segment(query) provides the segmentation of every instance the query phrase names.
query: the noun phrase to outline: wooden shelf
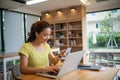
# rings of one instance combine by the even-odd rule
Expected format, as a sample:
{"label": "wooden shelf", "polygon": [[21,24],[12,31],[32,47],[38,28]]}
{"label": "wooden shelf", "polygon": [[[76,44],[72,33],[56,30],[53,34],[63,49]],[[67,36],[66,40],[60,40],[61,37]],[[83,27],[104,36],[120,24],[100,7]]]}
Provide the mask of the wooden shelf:
{"label": "wooden shelf", "polygon": [[68,39],[65,37],[63,38],[54,38],[57,39],[66,39],[64,40]]}
{"label": "wooden shelf", "polygon": [[59,46],[55,46],[58,47],[67,47],[67,45],[57,45]]}
{"label": "wooden shelf", "polygon": [[54,30],[57,32],[62,32],[67,31],[67,29],[65,30]]}
{"label": "wooden shelf", "polygon": [[54,46],[60,47],[61,50],[70,47],[72,48],[72,52],[81,50],[85,49],[82,47],[86,46],[84,44],[86,43],[82,42],[86,40],[84,40],[85,36],[84,37],[85,33],[83,35],[83,33],[85,29],[85,24],[84,26],[86,11],[85,13],[86,9],[86,8],[82,6],[76,6],[76,8],[75,6],[76,10],[75,12],[71,12],[69,7],[67,8],[60,9],[62,10],[62,13],[61,14],[57,14],[56,11],[58,10],[52,10],[48,12],[50,12],[50,16],[48,17],[49,16],[45,16],[45,12],[42,12],[42,19],[47,21],[51,24],[52,28],[52,39],[50,39],[51,46],[55,47]]}
{"label": "wooden shelf", "polygon": [[83,29],[79,28],[71,28],[73,29],[69,29],[69,31],[73,31],[76,30],[74,31],[81,30]]}
{"label": "wooden shelf", "polygon": [[78,39],[83,37],[69,37],[69,39]]}

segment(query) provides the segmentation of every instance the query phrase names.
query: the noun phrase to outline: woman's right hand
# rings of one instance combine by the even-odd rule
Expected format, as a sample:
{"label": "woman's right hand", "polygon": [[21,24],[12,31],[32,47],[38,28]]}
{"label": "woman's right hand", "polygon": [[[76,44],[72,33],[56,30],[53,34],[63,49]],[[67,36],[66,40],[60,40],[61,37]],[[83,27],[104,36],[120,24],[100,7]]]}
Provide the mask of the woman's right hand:
{"label": "woman's right hand", "polygon": [[51,72],[55,74],[57,74],[60,69],[59,70],[58,66],[50,66],[46,68],[46,72],[49,72],[47,73]]}

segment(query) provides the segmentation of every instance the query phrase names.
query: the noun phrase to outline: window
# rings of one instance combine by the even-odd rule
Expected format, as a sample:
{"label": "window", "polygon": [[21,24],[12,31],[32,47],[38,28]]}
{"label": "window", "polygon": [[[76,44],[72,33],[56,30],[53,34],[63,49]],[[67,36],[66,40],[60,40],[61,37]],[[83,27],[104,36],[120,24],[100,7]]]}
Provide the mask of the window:
{"label": "window", "polygon": [[1,35],[2,31],[1,29],[2,27],[2,21],[1,23],[2,19],[2,18],[1,14],[2,16],[1,11],[0,9],[0,53],[2,50],[2,39],[1,41],[2,37]]}
{"label": "window", "polygon": [[7,11],[4,10],[4,23],[3,21],[4,27],[3,25],[4,29],[4,34],[5,32],[4,36],[5,42],[4,40],[5,44],[5,52],[18,52],[21,46],[24,42],[24,30],[23,19],[23,15],[24,14],[15,12]]}
{"label": "window", "polygon": [[[88,42],[89,48],[105,48],[109,47],[105,44],[108,44],[109,38],[109,37],[113,32],[113,36],[115,37],[116,44],[117,42],[118,47],[120,47],[120,34],[119,36],[120,32],[120,29],[118,29],[120,24],[120,20],[119,22],[120,18],[119,20],[120,13],[119,11],[120,9],[114,9],[116,10],[111,10],[100,12],[95,12],[87,14],[87,21],[88,19],[87,24],[87,28],[88,32],[87,30],[88,36]],[[88,34],[94,32],[96,33],[96,37],[97,43],[95,44],[92,43],[93,39],[92,37],[94,37],[90,34]],[[111,42],[109,46],[111,48],[115,48],[116,46],[115,44],[111,44],[115,42]],[[92,19],[90,18],[91,16],[92,18]],[[93,16],[94,15],[96,16]]]}
{"label": "window", "polygon": [[98,23],[96,23],[96,29],[98,29],[99,25],[98,27]]}
{"label": "window", "polygon": [[30,29],[33,23],[41,19],[40,18],[39,16],[35,16],[26,14],[25,16],[26,22],[26,38],[28,38],[28,34],[30,31]]}

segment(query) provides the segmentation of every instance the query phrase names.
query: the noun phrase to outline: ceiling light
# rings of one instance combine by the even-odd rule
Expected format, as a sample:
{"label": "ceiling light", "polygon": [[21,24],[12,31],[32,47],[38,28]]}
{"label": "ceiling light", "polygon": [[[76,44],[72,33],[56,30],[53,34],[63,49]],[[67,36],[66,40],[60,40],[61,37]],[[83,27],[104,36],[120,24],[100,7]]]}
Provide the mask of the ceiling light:
{"label": "ceiling light", "polygon": [[62,12],[61,10],[57,10],[58,15],[59,13],[63,13]]}
{"label": "ceiling light", "polygon": [[71,7],[70,10],[72,11],[76,11],[76,8],[75,7]]}
{"label": "ceiling light", "polygon": [[33,4],[43,2],[48,0],[29,0],[31,1],[27,1],[26,4],[28,5],[32,5]]}
{"label": "ceiling light", "polygon": [[49,12],[45,12],[45,14],[47,17],[50,13]]}
{"label": "ceiling light", "polygon": [[86,5],[90,5],[92,3],[87,0],[80,0],[82,3]]}

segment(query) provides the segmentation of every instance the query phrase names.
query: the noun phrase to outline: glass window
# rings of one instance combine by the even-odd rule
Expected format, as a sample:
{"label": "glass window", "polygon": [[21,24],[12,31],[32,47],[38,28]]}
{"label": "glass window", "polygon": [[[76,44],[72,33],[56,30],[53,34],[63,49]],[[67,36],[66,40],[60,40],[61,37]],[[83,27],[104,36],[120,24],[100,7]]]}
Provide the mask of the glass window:
{"label": "glass window", "polygon": [[[88,38],[88,42],[89,48],[120,48],[120,34],[119,36],[120,32],[120,29],[118,29],[120,25],[120,20],[119,22],[120,18],[120,13],[119,11],[120,9],[114,9],[116,10],[111,10],[99,12],[94,12],[94,14],[96,14],[97,15],[93,16],[93,13],[92,13],[87,14],[87,19],[90,19],[88,20],[87,23],[87,28]],[[94,39],[93,38],[93,34],[89,34],[91,33],[95,33],[96,37],[96,39],[97,43],[94,44],[92,43]],[[92,17],[92,19],[91,19],[88,18]]]}
{"label": "glass window", "polygon": [[91,16],[95,16],[95,13],[91,13]]}
{"label": "glass window", "polygon": [[98,28],[98,23],[96,23],[96,28]]}
{"label": "glass window", "polygon": [[24,42],[24,33],[23,18],[23,14],[9,11],[4,11],[4,27],[3,25],[4,29],[4,33],[5,45],[5,52],[18,52],[20,48]]}
{"label": "glass window", "polygon": [[111,13],[117,13],[117,10],[111,10]]}
{"label": "glass window", "polygon": [[26,38],[28,38],[28,34],[30,31],[30,29],[33,23],[35,23],[35,22],[40,20],[40,17],[39,16],[29,15],[26,14],[25,16],[26,22],[25,26],[26,24]]}
{"label": "glass window", "polygon": [[2,28],[1,25],[2,27],[1,20],[2,18],[1,13],[1,9],[0,12],[0,53],[2,49],[2,47],[1,36],[1,31],[2,33],[1,28]]}

